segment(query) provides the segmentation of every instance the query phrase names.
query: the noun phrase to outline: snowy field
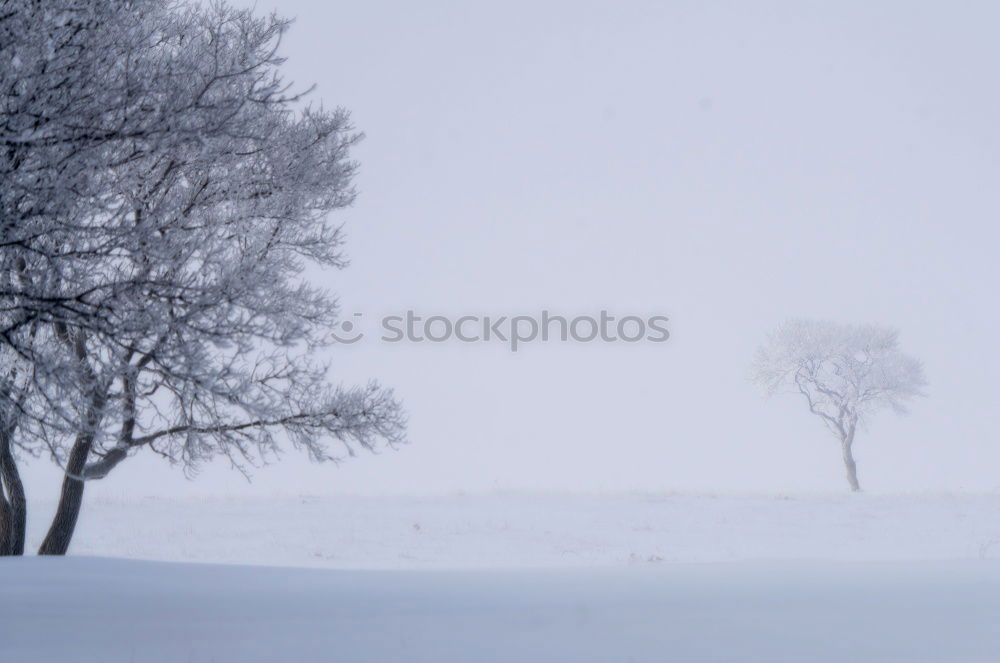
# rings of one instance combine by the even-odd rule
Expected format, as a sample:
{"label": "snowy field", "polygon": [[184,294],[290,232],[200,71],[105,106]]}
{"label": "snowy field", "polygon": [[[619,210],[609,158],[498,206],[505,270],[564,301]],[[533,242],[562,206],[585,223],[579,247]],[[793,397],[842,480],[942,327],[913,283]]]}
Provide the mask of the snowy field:
{"label": "snowy field", "polygon": [[648,661],[685,663],[702,661],[818,663],[823,662],[994,662],[1000,659],[1000,567],[999,561],[879,563],[777,563],[673,564],[654,569],[527,571],[347,571],[177,564],[82,558],[60,560],[31,558],[1,563],[0,646],[3,661],[146,662],[339,661],[439,663],[456,662]]}
{"label": "snowy field", "polygon": [[[151,499],[133,502],[96,499],[86,501],[71,552],[76,555],[122,557],[151,560],[364,569],[615,567],[651,563],[768,560],[821,560],[880,561],[1000,558],[1000,495],[891,496],[846,495],[809,497],[725,497],[676,495],[585,496],[331,497],[295,497],[239,499]],[[29,546],[36,549],[44,534],[52,504],[34,504],[29,515]]]}
{"label": "snowy field", "polygon": [[[150,500],[134,503],[95,500],[87,504],[70,559],[30,558],[0,560],[0,660],[20,662],[73,661],[434,661],[555,661],[996,662],[1000,654],[1000,496],[857,496],[796,498],[657,496],[500,496],[405,498],[294,498],[239,500]],[[36,505],[32,540],[38,541],[41,505]],[[153,562],[110,557],[170,560]]]}

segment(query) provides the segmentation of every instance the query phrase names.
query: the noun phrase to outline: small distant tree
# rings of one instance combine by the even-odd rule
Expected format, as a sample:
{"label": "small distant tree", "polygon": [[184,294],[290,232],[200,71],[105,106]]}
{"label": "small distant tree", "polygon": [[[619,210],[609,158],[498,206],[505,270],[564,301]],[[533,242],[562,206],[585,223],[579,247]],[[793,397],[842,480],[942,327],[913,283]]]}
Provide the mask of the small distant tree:
{"label": "small distant tree", "polygon": [[898,333],[895,329],[871,325],[848,325],[816,320],[791,320],[778,327],[758,350],[752,366],[751,379],[769,395],[782,392],[801,394],[813,414],[819,417],[840,442],[848,481],[853,492],[860,490],[853,450],[856,432],[875,412],[888,408],[899,414],[907,414],[906,403],[921,395],[926,382],[922,365],[918,360],[901,352],[898,347]]}

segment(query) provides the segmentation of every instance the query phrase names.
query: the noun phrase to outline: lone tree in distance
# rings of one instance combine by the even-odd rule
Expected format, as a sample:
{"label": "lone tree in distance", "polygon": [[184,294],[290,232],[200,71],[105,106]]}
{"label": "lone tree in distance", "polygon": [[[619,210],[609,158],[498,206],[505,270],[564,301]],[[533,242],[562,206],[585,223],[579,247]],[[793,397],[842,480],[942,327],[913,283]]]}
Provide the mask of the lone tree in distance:
{"label": "lone tree in distance", "polygon": [[853,492],[860,490],[853,450],[856,432],[875,412],[887,408],[899,414],[907,414],[906,404],[921,393],[927,383],[921,362],[899,350],[897,330],[874,325],[848,325],[816,320],[790,320],[778,327],[758,350],[751,369],[751,379],[769,395],[777,393],[798,393],[803,397],[812,413],[819,417],[840,443],[848,481]]}

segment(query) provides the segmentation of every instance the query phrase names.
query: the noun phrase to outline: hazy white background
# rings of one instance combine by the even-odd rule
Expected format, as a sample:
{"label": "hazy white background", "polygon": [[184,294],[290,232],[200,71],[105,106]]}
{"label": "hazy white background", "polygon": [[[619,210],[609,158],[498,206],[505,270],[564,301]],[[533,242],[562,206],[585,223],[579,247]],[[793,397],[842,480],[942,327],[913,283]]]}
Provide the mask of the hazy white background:
{"label": "hazy white background", "polygon": [[[1000,487],[997,332],[997,213],[1000,206],[1000,90],[997,86],[999,8],[994,3],[810,2],[311,2],[286,0],[255,3],[298,19],[284,43],[288,75],[301,84],[318,83],[315,99],[349,108],[367,138],[355,153],[362,164],[357,205],[339,216],[348,229],[351,268],[321,277],[341,295],[344,313],[363,312],[373,332],[377,316],[412,308],[428,314],[594,314],[598,311],[670,315],[671,341],[641,346],[531,344],[515,355],[501,345],[385,345],[371,339],[333,354],[345,382],[376,378],[396,388],[411,415],[411,446],[334,466],[312,466],[295,454],[258,473],[252,486],[220,464],[193,481],[145,453],[93,488],[92,495],[171,495],[181,493],[415,493],[500,490],[846,492],[837,444],[796,398],[763,401],[745,380],[747,364],[764,333],[787,316],[892,324],[902,329],[902,348],[924,359],[931,387],[906,420],[884,413],[855,445],[862,486],[871,491],[994,490]],[[56,493],[59,475],[42,459],[27,471],[33,496]]]}

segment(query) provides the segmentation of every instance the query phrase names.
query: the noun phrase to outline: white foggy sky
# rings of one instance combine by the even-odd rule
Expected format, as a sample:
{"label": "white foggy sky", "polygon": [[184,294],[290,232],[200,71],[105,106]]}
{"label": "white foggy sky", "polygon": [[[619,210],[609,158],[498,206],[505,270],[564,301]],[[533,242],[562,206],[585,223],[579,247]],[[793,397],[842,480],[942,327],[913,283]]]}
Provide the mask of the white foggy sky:
{"label": "white foggy sky", "polygon": [[[514,355],[498,345],[385,345],[373,340],[336,351],[337,367],[347,383],[374,377],[397,389],[411,415],[411,446],[333,467],[311,466],[291,451],[282,464],[259,471],[252,486],[219,465],[192,482],[145,453],[93,488],[96,494],[328,492],[399,493],[500,490],[846,491],[836,442],[792,396],[764,402],[745,380],[747,364],[764,333],[786,317],[804,316],[897,325],[904,350],[924,359],[931,388],[905,420],[883,412],[855,444],[862,486],[872,491],[989,490],[999,487],[995,294],[1000,132],[995,29],[1000,13],[992,3],[620,2],[488,3],[256,2],[298,19],[284,42],[288,75],[301,85],[318,83],[314,99],[348,108],[367,138],[355,153],[362,164],[357,205],[338,216],[346,225],[351,268],[321,277],[341,296],[344,313],[361,312],[369,319],[410,308],[430,314],[612,313],[671,316],[669,343],[633,346],[533,344]],[[44,461],[33,461],[28,474],[45,478],[54,495],[58,482]]]}

